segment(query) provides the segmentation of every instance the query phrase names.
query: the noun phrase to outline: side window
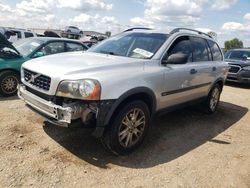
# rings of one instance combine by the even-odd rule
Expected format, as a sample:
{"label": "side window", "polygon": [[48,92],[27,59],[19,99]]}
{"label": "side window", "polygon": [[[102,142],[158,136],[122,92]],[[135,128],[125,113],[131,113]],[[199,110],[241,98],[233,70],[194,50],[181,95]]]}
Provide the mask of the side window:
{"label": "side window", "polygon": [[219,48],[217,44],[214,42],[210,40],[208,40],[208,43],[212,53],[213,59],[213,61],[222,61],[223,59],[223,57]]}
{"label": "side window", "polygon": [[193,53],[193,57],[195,62],[208,61],[209,61],[209,53],[207,48],[207,44],[205,40],[206,39],[195,37],[191,37],[192,44],[194,52]]}
{"label": "side window", "polygon": [[18,39],[21,39],[21,32],[19,31],[12,31],[17,34]]}
{"label": "side window", "polygon": [[165,58],[167,59],[170,55],[178,53],[186,54],[188,57],[188,62],[192,62],[192,48],[189,37],[187,36],[182,36],[175,40],[171,47],[169,49]]}
{"label": "side window", "polygon": [[81,51],[86,50],[81,44],[73,43],[68,43],[67,41],[66,46],[66,51],[68,52],[77,51]]}
{"label": "side window", "polygon": [[32,33],[28,32],[24,32],[25,38],[29,38],[34,36]]}
{"label": "side window", "polygon": [[44,55],[48,55],[53,54],[60,53],[64,52],[64,42],[52,42],[50,43],[45,45],[41,50],[42,51]]}

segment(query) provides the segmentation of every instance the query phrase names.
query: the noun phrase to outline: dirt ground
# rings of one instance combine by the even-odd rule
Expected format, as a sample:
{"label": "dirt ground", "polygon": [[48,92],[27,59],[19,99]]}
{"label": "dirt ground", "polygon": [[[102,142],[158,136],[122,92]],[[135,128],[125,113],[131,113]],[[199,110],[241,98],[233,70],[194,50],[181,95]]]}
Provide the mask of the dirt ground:
{"label": "dirt ground", "polygon": [[44,123],[44,119],[29,110],[22,101],[16,98],[0,99],[0,187],[128,187],[232,187],[239,188],[250,187],[250,87],[239,86],[235,85],[225,86],[218,111],[213,115],[205,115],[196,108],[187,108],[173,112],[155,119],[143,146],[130,155],[121,157],[113,156],[104,149],[98,140],[91,136],[90,130],[82,129],[66,129]]}

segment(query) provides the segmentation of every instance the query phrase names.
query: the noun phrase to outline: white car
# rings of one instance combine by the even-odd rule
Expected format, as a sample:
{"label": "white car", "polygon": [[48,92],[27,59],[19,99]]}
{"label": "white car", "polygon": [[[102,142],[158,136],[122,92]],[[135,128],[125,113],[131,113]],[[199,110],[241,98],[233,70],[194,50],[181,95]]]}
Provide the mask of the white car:
{"label": "white car", "polygon": [[73,26],[67,26],[65,29],[66,32],[70,34],[79,34],[80,35],[84,33],[77,27]]}
{"label": "white car", "polygon": [[11,35],[7,37],[8,41],[10,41],[12,43],[20,39],[28,38],[33,37],[37,37],[36,33],[32,32],[33,31],[23,29],[11,28],[6,28],[7,31],[11,31],[10,32],[15,34],[16,35]]}
{"label": "white car", "polygon": [[28,106],[54,124],[68,127],[78,122],[83,127],[89,124],[95,127],[94,136],[100,137],[105,147],[116,154],[125,154],[132,151],[142,143],[152,119],[156,113],[161,113],[197,102],[202,102],[203,108],[208,114],[216,111],[228,71],[228,66],[224,61],[222,52],[218,45],[209,35],[190,29],[178,28],[169,33],[161,33],[157,31],[132,28],[120,34],[107,39],[93,47],[86,52],[79,52],[60,54],[34,59],[23,64],[22,69],[22,83],[19,87],[19,97],[25,101]]}

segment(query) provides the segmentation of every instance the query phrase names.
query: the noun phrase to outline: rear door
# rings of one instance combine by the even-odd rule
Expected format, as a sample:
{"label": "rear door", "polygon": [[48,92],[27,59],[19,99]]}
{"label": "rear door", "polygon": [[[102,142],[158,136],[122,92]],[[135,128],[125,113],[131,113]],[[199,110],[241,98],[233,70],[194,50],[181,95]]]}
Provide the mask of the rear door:
{"label": "rear door", "polygon": [[193,48],[193,61],[195,72],[196,77],[195,75],[193,82],[196,87],[196,95],[200,97],[206,96],[209,89],[211,85],[214,81],[216,72],[217,72],[217,67],[216,63],[212,61],[212,55],[206,39],[199,37],[190,37]]}
{"label": "rear door", "polygon": [[213,73],[214,78],[217,78],[220,74],[224,72],[224,67],[221,66],[223,61],[223,56],[221,51],[218,45],[218,44],[211,40],[207,40],[208,44],[209,45],[212,56],[213,64],[212,71],[213,69],[212,75]]}

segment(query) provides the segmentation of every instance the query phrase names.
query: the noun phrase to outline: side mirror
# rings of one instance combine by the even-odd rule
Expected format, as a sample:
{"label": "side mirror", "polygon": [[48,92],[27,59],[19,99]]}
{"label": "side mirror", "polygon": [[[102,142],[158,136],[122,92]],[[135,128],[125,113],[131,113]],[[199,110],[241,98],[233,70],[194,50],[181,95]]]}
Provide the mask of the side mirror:
{"label": "side mirror", "polygon": [[36,52],[33,56],[33,58],[36,58],[44,56],[44,53],[40,51]]}
{"label": "side mirror", "polygon": [[188,62],[188,56],[186,54],[180,53],[175,53],[177,54],[173,54],[168,57],[168,59],[162,61],[162,64],[185,64]]}
{"label": "side mirror", "polygon": [[244,55],[242,59],[243,61],[247,61],[248,60],[248,56]]}

